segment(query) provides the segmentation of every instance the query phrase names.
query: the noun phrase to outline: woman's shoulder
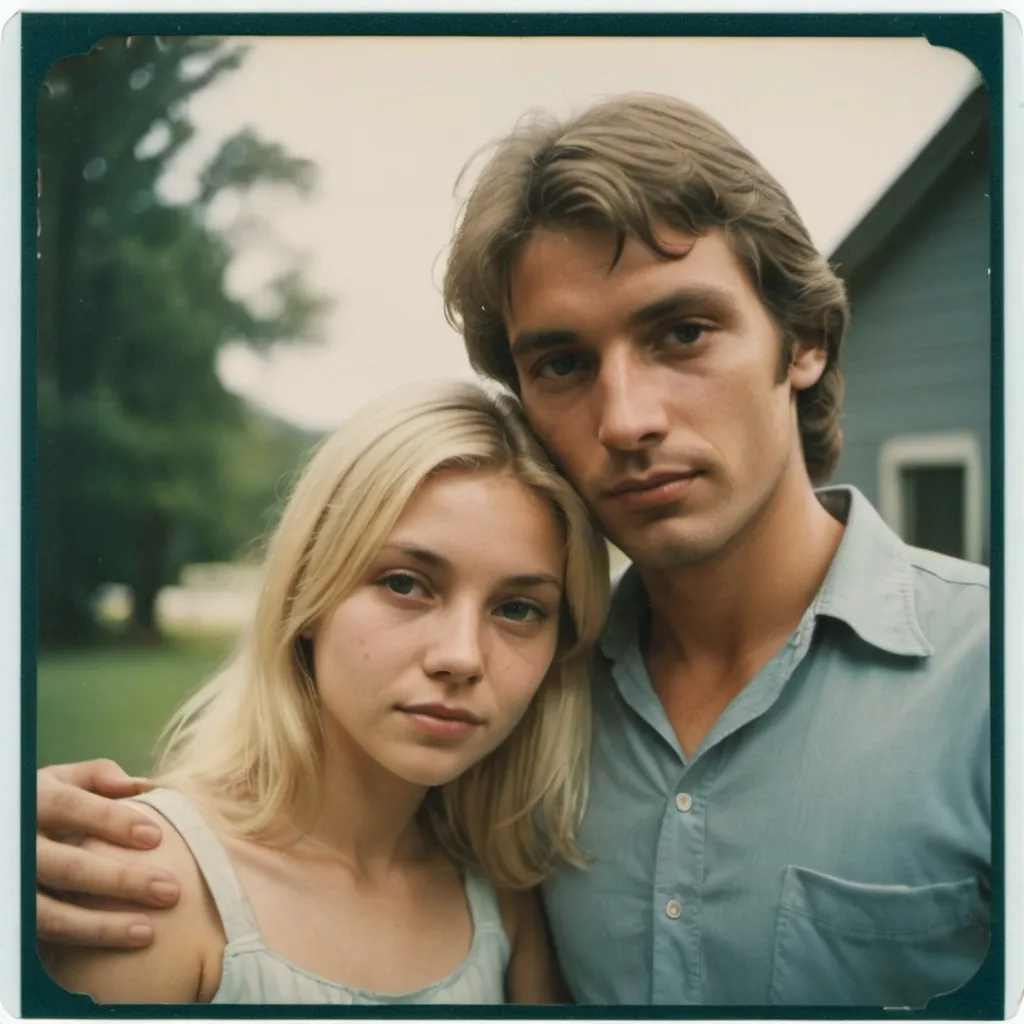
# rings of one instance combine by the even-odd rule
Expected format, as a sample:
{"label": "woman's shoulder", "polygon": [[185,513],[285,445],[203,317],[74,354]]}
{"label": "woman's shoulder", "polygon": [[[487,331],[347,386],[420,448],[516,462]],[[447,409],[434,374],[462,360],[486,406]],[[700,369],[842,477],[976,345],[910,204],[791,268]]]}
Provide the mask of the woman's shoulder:
{"label": "woman's shoulder", "polygon": [[[120,950],[68,947],[55,950],[47,966],[56,981],[72,991],[89,994],[100,1003],[206,1002],[218,987],[211,980],[219,981],[219,969],[224,940],[220,919],[189,846],[171,822],[148,803],[132,799],[133,807],[159,824],[163,836],[157,847],[145,850],[124,848],[94,836],[82,840],[81,846],[119,865],[122,871],[158,870],[177,885],[179,896],[173,907],[145,910],[153,925],[153,942],[141,950]],[[125,909],[123,903],[103,897],[84,897],[77,902],[90,908],[115,912]]]}
{"label": "woman's shoulder", "polygon": [[129,798],[125,802],[152,819],[161,828],[161,842],[154,848],[143,850],[114,847],[103,840],[91,839],[87,841],[95,848],[111,856],[128,862],[141,863],[176,874],[184,896],[185,887],[195,889],[202,885],[202,876],[196,860],[186,840],[172,822],[154,806],[143,799]]}
{"label": "woman's shoulder", "polygon": [[101,850],[107,855],[128,865],[142,865],[174,875],[181,896],[172,911],[180,915],[185,914],[193,918],[192,923],[198,924],[207,901],[203,898],[208,892],[200,866],[189,844],[175,823],[154,806],[136,797],[127,801],[137,810],[151,818],[161,829],[161,841],[158,846],[147,850],[128,849],[114,846],[102,840],[88,840],[95,850]]}

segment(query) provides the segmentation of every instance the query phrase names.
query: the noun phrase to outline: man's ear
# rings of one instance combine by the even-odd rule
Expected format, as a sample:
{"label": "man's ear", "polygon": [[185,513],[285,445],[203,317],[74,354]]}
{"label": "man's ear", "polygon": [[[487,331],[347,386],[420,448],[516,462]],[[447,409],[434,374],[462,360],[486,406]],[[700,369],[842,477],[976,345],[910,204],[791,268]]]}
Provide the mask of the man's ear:
{"label": "man's ear", "polygon": [[795,391],[803,391],[814,386],[820,379],[827,365],[827,349],[825,345],[813,346],[805,343],[793,342],[792,355],[787,373],[789,381]]}

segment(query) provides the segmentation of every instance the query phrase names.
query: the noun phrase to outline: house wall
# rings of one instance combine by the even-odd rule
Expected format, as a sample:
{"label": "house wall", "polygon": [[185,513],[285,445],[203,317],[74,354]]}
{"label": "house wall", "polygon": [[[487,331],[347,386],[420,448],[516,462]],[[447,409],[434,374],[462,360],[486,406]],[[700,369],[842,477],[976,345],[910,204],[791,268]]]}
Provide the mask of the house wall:
{"label": "house wall", "polygon": [[979,145],[965,153],[848,284],[854,316],[843,354],[847,387],[844,418],[845,448],[834,482],[856,484],[877,507],[880,501],[879,452],[884,441],[903,434],[970,430],[979,440],[983,465],[982,482],[985,561],[988,551],[990,370],[989,216],[987,146]]}

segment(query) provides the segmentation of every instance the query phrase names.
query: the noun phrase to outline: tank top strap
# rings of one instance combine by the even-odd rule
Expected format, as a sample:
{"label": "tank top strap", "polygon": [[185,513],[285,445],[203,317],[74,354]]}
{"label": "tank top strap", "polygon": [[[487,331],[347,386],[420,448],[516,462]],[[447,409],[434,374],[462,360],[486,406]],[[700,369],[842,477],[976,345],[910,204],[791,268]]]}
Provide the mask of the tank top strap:
{"label": "tank top strap", "polygon": [[219,913],[228,943],[259,937],[258,925],[251,905],[241,885],[224,845],[200,814],[193,803],[181,792],[167,788],[156,788],[131,799],[149,804],[169,821],[188,846],[201,872]]}

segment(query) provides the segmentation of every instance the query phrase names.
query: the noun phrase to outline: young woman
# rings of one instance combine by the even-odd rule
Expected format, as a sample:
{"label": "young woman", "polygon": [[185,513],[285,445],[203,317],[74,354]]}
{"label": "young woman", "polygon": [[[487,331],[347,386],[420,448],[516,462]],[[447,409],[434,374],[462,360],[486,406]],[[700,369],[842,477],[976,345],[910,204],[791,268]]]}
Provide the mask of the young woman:
{"label": "young woman", "polygon": [[90,839],[91,846],[128,863],[149,860],[179,877],[182,895],[174,909],[154,912],[156,938],[147,949],[131,952],[64,947],[47,965],[60,984],[104,1002],[355,1003],[556,1002],[562,994],[537,904],[531,892],[558,858],[581,864],[573,832],[585,799],[590,707],[584,655],[600,629],[608,587],[606,552],[579,499],[547,461],[512,404],[467,383],[408,388],[362,411],[321,446],[298,483],[268,548],[257,609],[232,662],[188,701],[169,726],[155,790],[136,799],[165,829],[162,845],[151,851],[127,850]]}

